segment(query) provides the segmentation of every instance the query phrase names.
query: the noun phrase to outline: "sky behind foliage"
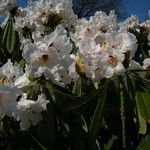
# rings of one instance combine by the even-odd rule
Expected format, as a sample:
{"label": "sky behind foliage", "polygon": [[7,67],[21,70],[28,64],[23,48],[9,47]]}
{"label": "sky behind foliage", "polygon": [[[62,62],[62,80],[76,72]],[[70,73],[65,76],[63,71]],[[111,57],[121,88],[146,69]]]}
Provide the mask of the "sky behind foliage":
{"label": "sky behind foliage", "polygon": [[[124,0],[124,2],[122,6],[122,11],[125,11],[126,15],[126,17],[128,17],[132,14],[137,15],[139,17],[140,21],[145,21],[143,20],[148,19],[148,11],[150,8],[150,0]],[[17,2],[19,5],[20,6],[25,7],[27,4],[27,0],[17,0]]]}

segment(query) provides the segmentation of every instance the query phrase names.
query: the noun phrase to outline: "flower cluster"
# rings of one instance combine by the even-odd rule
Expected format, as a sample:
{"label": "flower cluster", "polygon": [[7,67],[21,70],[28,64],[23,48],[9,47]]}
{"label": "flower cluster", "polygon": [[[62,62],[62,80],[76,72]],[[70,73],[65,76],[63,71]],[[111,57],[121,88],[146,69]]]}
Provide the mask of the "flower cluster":
{"label": "flower cluster", "polygon": [[[80,19],[77,18],[72,9],[72,0],[41,0],[33,2],[31,1],[27,7],[28,8],[17,8],[14,1],[7,0],[3,0],[0,9],[0,14],[7,14],[9,18],[11,13],[14,8],[17,9],[16,13],[13,17],[15,18],[14,29],[19,33],[20,37],[22,58],[25,62],[24,68],[21,68],[17,62],[12,63],[10,59],[0,68],[0,119],[2,120],[5,115],[12,117],[19,121],[21,129],[26,130],[32,125],[35,126],[42,118],[41,112],[46,110],[46,105],[49,103],[44,94],[42,86],[37,90],[41,93],[35,98],[30,98],[30,88],[37,86],[37,80],[42,79],[52,82],[64,88],[68,85],[75,84],[78,78],[82,77],[90,79],[99,83],[103,79],[107,78],[109,79],[118,76],[122,76],[126,72],[132,70],[133,68],[148,69],[150,68],[150,58],[145,59],[143,62],[136,62],[134,58],[138,48],[138,42],[137,37],[128,29],[133,29],[140,33],[140,27],[149,30],[150,26],[149,22],[142,23],[141,25],[135,16],[132,16],[122,23],[118,23],[116,16],[112,10],[108,16],[106,13],[99,11],[88,19],[84,18]],[[147,39],[150,44],[150,34],[148,34]]]}

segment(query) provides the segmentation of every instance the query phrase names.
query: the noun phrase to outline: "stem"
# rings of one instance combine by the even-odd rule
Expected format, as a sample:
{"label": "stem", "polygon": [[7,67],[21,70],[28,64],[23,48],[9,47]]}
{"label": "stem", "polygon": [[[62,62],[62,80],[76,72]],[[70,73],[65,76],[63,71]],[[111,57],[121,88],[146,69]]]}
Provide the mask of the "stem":
{"label": "stem", "polygon": [[130,72],[145,72],[150,71],[150,69],[142,69],[144,70],[136,69],[132,69],[134,70],[130,70]]}
{"label": "stem", "polygon": [[120,84],[119,82],[120,90],[120,102],[121,110],[120,108],[121,114],[122,128],[122,137],[123,149],[126,149],[126,142],[127,144],[126,139],[126,124],[125,109],[125,92],[126,88],[123,80],[121,76],[119,79],[120,79]]}
{"label": "stem", "polygon": [[126,146],[126,136],[125,127],[126,129],[125,122],[125,108],[124,95],[122,89],[121,90],[120,94],[121,100],[121,114],[122,128],[122,135],[123,147],[125,150]]}

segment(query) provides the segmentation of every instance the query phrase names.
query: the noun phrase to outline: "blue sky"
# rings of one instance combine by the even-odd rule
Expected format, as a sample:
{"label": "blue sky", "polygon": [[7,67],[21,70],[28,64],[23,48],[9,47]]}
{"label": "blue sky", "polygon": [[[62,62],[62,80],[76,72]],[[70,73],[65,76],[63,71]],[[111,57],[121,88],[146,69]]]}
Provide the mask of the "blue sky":
{"label": "blue sky", "polygon": [[25,7],[27,4],[27,0],[17,0],[17,2],[19,5],[20,6]]}
{"label": "blue sky", "polygon": [[123,8],[126,12],[128,17],[129,16],[132,14],[137,15],[139,17],[140,21],[144,21],[147,16],[148,18],[148,11],[150,8],[150,0],[126,0],[123,5]]}

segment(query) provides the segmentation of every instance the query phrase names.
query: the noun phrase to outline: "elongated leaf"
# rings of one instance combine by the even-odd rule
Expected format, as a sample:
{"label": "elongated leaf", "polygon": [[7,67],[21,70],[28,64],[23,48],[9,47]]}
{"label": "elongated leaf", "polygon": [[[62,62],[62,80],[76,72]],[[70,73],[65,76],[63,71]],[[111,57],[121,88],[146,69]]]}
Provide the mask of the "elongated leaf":
{"label": "elongated leaf", "polygon": [[32,138],[39,146],[41,149],[42,150],[49,150],[43,146],[33,135],[29,133],[29,134]]}
{"label": "elongated leaf", "polygon": [[48,82],[46,82],[46,86],[49,92],[49,93],[54,101],[56,101],[55,95],[53,89],[52,85]]}
{"label": "elongated leaf", "polygon": [[2,44],[4,49],[6,49],[9,54],[12,54],[15,50],[15,56],[16,54],[17,52],[18,54],[18,50],[15,49],[18,49],[20,47],[20,43],[17,31],[15,31],[13,26],[14,24],[14,18],[12,17],[10,17],[7,22],[4,28],[4,31],[2,37]]}
{"label": "elongated leaf", "polygon": [[[11,47],[14,47],[12,46],[11,45],[12,40],[13,26],[13,18],[10,18],[9,21],[8,34],[7,33],[6,46],[7,50],[11,55],[12,51]],[[14,38],[15,38],[15,37],[14,36]]]}
{"label": "elongated leaf", "polygon": [[139,133],[144,135],[146,133],[147,129],[147,126],[146,121],[139,113],[138,117],[139,115],[139,122],[140,128],[139,129]]}
{"label": "elongated leaf", "polygon": [[42,145],[48,149],[54,150],[56,148],[54,148],[56,137],[56,124],[54,116],[54,107],[50,104],[48,104],[47,109],[47,111],[43,112],[43,119],[38,125],[34,127],[33,132],[34,130],[33,134],[36,138]]}
{"label": "elongated leaf", "polygon": [[110,149],[112,146],[114,141],[117,140],[117,136],[113,135],[110,140],[109,140],[107,144],[104,145],[104,150],[110,150]]}
{"label": "elongated leaf", "polygon": [[147,130],[147,126],[146,121],[141,115],[140,113],[141,113],[138,105],[136,105],[135,95],[136,91],[135,92],[135,88],[134,84],[135,86],[134,80],[132,81],[130,77],[130,76],[127,75],[127,81],[128,89],[128,93],[129,93],[132,100],[135,105],[134,105],[137,116],[137,117],[139,124],[139,133],[144,135],[145,134]]}
{"label": "elongated leaf", "polygon": [[71,134],[70,132],[72,140],[72,144],[70,145],[72,145],[72,149],[77,150],[84,150],[86,146],[85,143],[86,137],[86,133],[84,129],[86,125],[86,123],[83,117],[81,116],[77,116],[79,117],[75,118],[71,127]]}
{"label": "elongated leaf", "polygon": [[71,99],[69,100],[64,102],[63,104],[62,102],[61,109],[64,113],[65,112],[71,111],[75,111],[78,110],[76,109],[81,110],[81,107],[85,106],[86,104],[93,100],[98,96],[99,90],[94,90],[96,91],[92,91],[89,95],[82,97],[77,97],[73,99]]}
{"label": "elongated leaf", "polygon": [[107,92],[108,86],[108,81],[106,81],[105,86],[103,90],[102,95],[99,100],[95,111],[93,116],[89,131],[89,145],[90,149],[92,149],[93,150],[95,142],[96,142],[96,139],[99,133],[99,131],[101,127],[103,119],[103,113],[105,105]]}
{"label": "elongated leaf", "polygon": [[74,84],[73,93],[79,97],[81,97],[90,93],[88,92],[91,91],[95,90],[95,87],[92,81],[89,79],[82,77],[80,77],[77,81],[75,85]]}
{"label": "elongated leaf", "polygon": [[150,135],[147,135],[147,136],[143,138],[137,148],[137,150],[149,150],[150,146]]}
{"label": "elongated leaf", "polygon": [[72,143],[73,141],[72,145],[73,149],[78,150],[84,150],[85,148],[85,137],[83,129],[81,129],[81,128],[77,126],[73,126],[72,133],[71,131],[72,137]]}
{"label": "elongated leaf", "polygon": [[57,88],[57,87],[52,84],[51,83],[46,81],[46,87],[48,90],[53,100],[59,109],[61,109],[62,112],[75,111],[78,109],[78,110],[87,103],[91,101],[92,99],[93,101],[98,94],[99,92],[99,90],[94,90],[90,92],[90,93],[85,96],[79,97],[73,94],[69,93],[63,89],[62,90]]}
{"label": "elongated leaf", "polygon": [[137,91],[136,93],[136,97],[137,107],[139,111],[141,116],[145,119],[146,119],[150,118],[150,93],[149,89],[144,89],[144,91]]}
{"label": "elongated leaf", "polygon": [[10,24],[10,21],[9,18],[4,28],[4,31],[2,37],[2,45],[4,45],[6,41],[9,28]]}
{"label": "elongated leaf", "polygon": [[73,93],[78,96],[81,97],[82,95],[82,78],[79,78],[75,84],[74,88],[73,89]]}

